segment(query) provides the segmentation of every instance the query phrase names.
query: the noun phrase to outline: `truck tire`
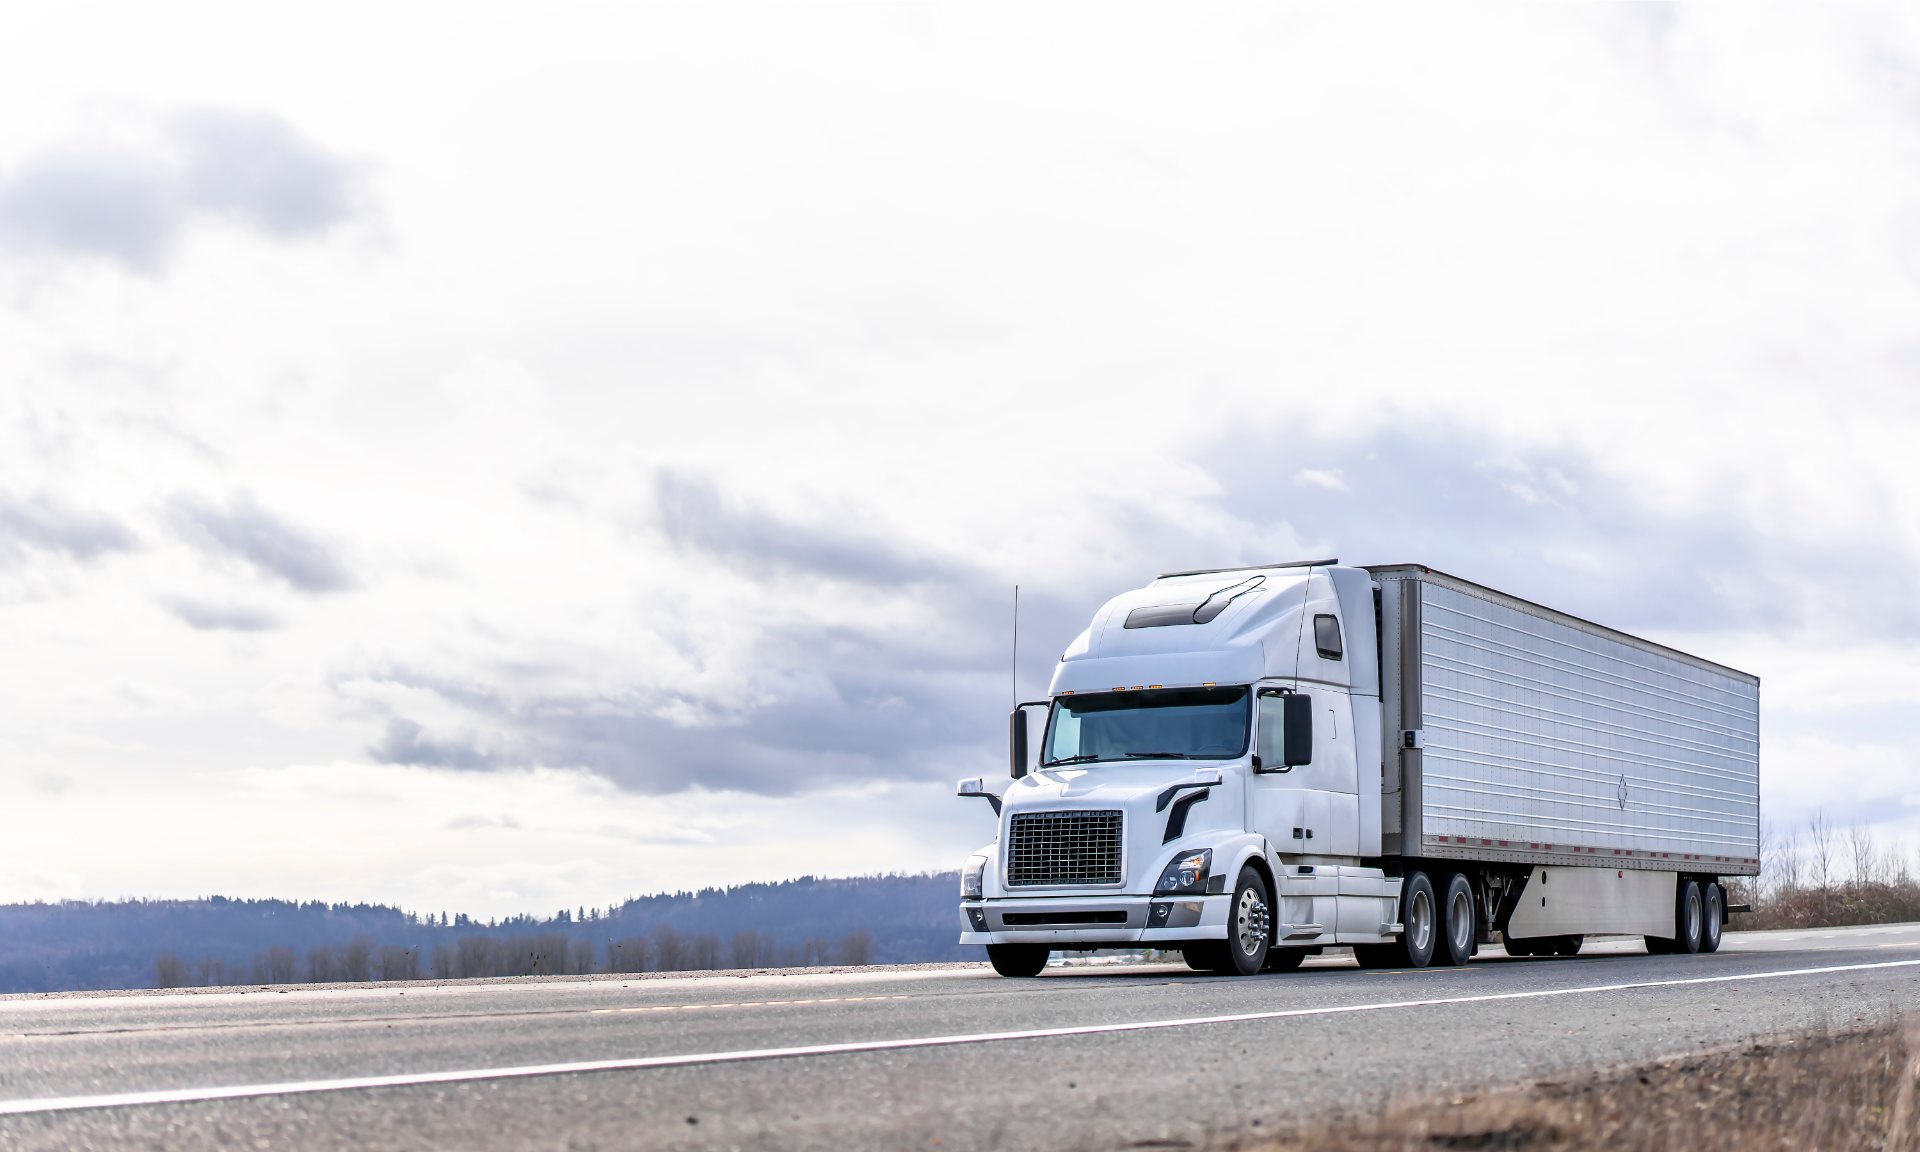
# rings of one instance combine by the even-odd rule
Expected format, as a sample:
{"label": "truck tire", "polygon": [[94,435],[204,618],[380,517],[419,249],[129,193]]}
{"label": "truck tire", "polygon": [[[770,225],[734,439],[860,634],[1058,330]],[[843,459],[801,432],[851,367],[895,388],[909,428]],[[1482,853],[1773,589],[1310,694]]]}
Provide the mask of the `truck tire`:
{"label": "truck tire", "polygon": [[1716,881],[1711,881],[1703,885],[1704,914],[1699,952],[1709,954],[1716,952],[1720,946],[1725,917],[1725,891],[1723,886]]}
{"label": "truck tire", "polygon": [[1050,950],[1043,945],[1020,944],[988,944],[987,949],[989,960],[995,972],[1004,977],[1024,978],[1038,976],[1046,965],[1050,956]]}
{"label": "truck tire", "polygon": [[1262,970],[1268,972],[1294,971],[1300,968],[1309,951],[1305,948],[1290,948],[1270,947]]}
{"label": "truck tire", "polygon": [[1254,975],[1262,970],[1270,950],[1273,927],[1270,898],[1265,881],[1256,869],[1249,866],[1241,870],[1228,911],[1228,937],[1225,948],[1229,967],[1220,974]]}
{"label": "truck tire", "polygon": [[1185,946],[1180,950],[1184,962],[1193,971],[1212,974],[1217,973],[1227,966],[1224,941],[1206,941]]}
{"label": "truck tire", "polygon": [[1539,954],[1539,940],[1535,938],[1520,938],[1504,937],[1503,946],[1507,954],[1514,957],[1531,957]]}
{"label": "truck tire", "polygon": [[1444,882],[1444,897],[1440,903],[1438,946],[1434,949],[1433,962],[1446,966],[1460,966],[1466,964],[1474,953],[1477,930],[1474,896],[1471,883],[1463,873],[1455,872],[1447,876]]}
{"label": "truck tire", "polygon": [[1698,883],[1690,879],[1682,879],[1676,903],[1676,933],[1671,950],[1677,954],[1694,954],[1700,951],[1705,917],[1705,903]]}
{"label": "truck tire", "polygon": [[1431,882],[1424,871],[1412,870],[1403,877],[1400,916],[1403,930],[1399,938],[1390,944],[1354,945],[1354,953],[1361,967],[1373,969],[1392,968],[1425,968],[1432,962],[1439,934],[1437,905]]}
{"label": "truck tire", "polygon": [[1566,935],[1552,938],[1551,955],[1570,957],[1578,955],[1584,943],[1584,935]]}

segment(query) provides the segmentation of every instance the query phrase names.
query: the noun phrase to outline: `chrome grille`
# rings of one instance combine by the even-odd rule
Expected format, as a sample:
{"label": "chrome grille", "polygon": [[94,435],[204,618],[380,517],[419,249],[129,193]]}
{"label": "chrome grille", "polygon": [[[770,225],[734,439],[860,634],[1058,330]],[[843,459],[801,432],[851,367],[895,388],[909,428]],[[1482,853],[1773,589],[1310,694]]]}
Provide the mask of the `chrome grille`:
{"label": "chrome grille", "polygon": [[1109,885],[1122,883],[1122,812],[1117,810],[1018,813],[1011,816],[1006,877],[1007,886]]}

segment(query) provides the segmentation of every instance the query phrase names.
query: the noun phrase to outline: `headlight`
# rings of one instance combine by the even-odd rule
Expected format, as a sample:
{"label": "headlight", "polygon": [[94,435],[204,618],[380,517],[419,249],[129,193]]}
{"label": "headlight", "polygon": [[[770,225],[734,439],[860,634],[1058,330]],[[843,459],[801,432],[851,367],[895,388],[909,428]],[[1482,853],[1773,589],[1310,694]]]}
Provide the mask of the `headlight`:
{"label": "headlight", "polygon": [[981,899],[983,892],[983,874],[989,858],[980,854],[969,858],[962,872],[961,883],[961,899]]}
{"label": "headlight", "polygon": [[1154,889],[1155,895],[1171,895],[1204,894],[1208,880],[1212,854],[1210,848],[1177,856],[1164,870]]}

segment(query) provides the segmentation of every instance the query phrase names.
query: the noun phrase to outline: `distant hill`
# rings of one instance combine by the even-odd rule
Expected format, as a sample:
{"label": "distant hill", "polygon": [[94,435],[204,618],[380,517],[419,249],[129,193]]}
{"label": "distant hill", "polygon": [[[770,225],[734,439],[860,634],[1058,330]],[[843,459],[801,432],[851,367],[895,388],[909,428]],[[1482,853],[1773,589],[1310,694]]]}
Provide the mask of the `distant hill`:
{"label": "distant hill", "polygon": [[247,984],[859,963],[900,963],[976,958],[977,950],[959,948],[956,873],[826,879],[813,877],[636,898],[614,907],[560,911],[548,919],[524,916],[496,922],[418,914],[380,905],[209,898],[193,900],[85,901],[0,905],[0,993],[196,985]]}

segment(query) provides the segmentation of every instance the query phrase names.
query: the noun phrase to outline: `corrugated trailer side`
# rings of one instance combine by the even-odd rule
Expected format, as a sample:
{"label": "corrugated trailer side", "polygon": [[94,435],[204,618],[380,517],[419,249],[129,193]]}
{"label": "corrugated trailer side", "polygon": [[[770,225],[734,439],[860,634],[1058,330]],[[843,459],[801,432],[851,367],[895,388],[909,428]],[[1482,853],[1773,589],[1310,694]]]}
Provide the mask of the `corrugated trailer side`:
{"label": "corrugated trailer side", "polygon": [[1757,677],[1419,566],[1371,567],[1378,582],[1385,740],[1390,751],[1383,766],[1383,829],[1387,852],[1408,856],[1748,875],[1758,872],[1759,720]]}

